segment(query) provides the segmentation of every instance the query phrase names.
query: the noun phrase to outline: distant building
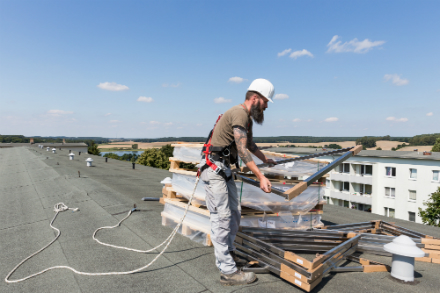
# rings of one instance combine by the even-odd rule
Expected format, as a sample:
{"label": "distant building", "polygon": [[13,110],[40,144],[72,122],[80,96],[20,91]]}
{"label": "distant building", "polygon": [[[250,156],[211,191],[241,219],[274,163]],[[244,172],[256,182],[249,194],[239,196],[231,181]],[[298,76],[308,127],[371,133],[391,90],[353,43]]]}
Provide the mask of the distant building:
{"label": "distant building", "polygon": [[48,147],[53,148],[65,150],[69,151],[70,150],[75,153],[81,152],[86,153],[88,149],[88,148],[87,144],[83,143],[33,143],[35,144],[27,143],[0,143],[0,148],[21,147],[35,147],[39,145],[43,145],[44,148]]}
{"label": "distant building", "polygon": [[[326,183],[325,199],[330,204],[366,211],[390,217],[421,223],[421,219],[418,215],[418,208],[427,208],[423,204],[428,198],[431,193],[435,192],[440,185],[440,153],[434,152],[430,153],[399,151],[385,151],[367,150],[361,152],[356,156],[349,159],[329,173]],[[303,155],[313,152],[321,152],[322,150],[298,148],[278,148],[278,152]],[[334,161],[333,157],[322,157]]]}

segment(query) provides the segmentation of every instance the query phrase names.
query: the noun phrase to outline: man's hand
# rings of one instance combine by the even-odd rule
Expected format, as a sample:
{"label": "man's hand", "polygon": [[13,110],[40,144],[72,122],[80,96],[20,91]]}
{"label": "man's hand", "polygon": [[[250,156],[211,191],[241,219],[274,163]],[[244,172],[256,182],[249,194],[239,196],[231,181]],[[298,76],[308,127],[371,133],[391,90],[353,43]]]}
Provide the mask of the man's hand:
{"label": "man's hand", "polygon": [[268,164],[273,165],[277,165],[276,161],[275,161],[272,159],[267,159],[265,163]]}
{"label": "man's hand", "polygon": [[271,192],[271,182],[264,176],[262,176],[259,178],[260,182],[260,187],[264,192],[269,193]]}

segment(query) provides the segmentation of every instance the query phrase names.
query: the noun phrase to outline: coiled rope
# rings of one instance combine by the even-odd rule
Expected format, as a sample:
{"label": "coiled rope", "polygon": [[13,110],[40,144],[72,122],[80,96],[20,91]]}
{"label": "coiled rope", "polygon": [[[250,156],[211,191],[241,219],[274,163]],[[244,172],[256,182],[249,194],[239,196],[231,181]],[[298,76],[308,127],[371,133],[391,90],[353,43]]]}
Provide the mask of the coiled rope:
{"label": "coiled rope", "polygon": [[172,241],[186,216],[200,178],[201,177],[197,176],[193,191],[187,205],[183,216],[178,224],[164,242],[154,248],[147,250],[140,250],[104,243],[95,238],[98,231],[104,229],[111,229],[117,227],[133,213],[134,209],[129,211],[126,217],[119,221],[119,223],[113,226],[109,226],[101,227],[94,231],[93,236],[92,236],[94,240],[103,245],[120,249],[143,253],[147,253],[153,251],[166,244],[162,251],[148,264],[140,268],[131,271],[119,272],[91,273],[78,271],[71,267],[67,266],[55,266],[47,268],[37,273],[33,274],[21,279],[13,280],[9,280],[10,276],[23,264],[28,260],[44,250],[57,240],[61,234],[60,230],[52,225],[59,213],[68,210],[77,211],[79,208],[70,208],[63,203],[59,203],[54,206],[55,215],[50,223],[51,228],[57,231],[56,237],[44,247],[29,256],[23,260],[6,276],[5,281],[7,283],[17,283],[37,276],[53,269],[67,269],[79,275],[96,276],[121,275],[126,275],[135,273],[148,268],[150,266],[164,253]]}

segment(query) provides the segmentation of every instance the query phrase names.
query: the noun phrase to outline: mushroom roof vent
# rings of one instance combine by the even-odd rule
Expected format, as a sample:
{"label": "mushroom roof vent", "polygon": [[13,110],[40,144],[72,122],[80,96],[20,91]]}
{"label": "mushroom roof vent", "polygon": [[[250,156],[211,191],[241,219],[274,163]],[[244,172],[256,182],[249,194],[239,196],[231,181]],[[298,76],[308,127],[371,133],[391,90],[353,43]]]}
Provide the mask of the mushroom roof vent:
{"label": "mushroom roof vent", "polygon": [[395,238],[392,242],[385,245],[384,246],[384,250],[393,254],[395,254],[410,257],[424,257],[426,253],[419,248],[418,248],[415,243],[410,237],[403,235],[400,236]]}
{"label": "mushroom roof vent", "polygon": [[74,156],[75,154],[74,153],[70,153],[69,156]]}
{"label": "mushroom roof vent", "polygon": [[172,179],[169,177],[167,177],[160,182],[162,184],[171,184],[172,183]]}
{"label": "mushroom roof vent", "polygon": [[87,162],[93,162],[93,159],[91,158],[86,159]]}

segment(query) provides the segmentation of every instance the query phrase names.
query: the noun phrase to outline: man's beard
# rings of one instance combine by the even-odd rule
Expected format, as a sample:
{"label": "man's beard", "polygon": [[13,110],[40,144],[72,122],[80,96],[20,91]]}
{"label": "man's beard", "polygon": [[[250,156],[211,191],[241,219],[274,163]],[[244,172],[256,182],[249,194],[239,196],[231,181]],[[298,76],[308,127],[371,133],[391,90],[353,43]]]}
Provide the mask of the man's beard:
{"label": "man's beard", "polygon": [[262,125],[264,121],[264,110],[261,109],[261,103],[259,100],[258,104],[255,104],[251,106],[250,110],[250,114],[253,119],[255,122],[256,123]]}

